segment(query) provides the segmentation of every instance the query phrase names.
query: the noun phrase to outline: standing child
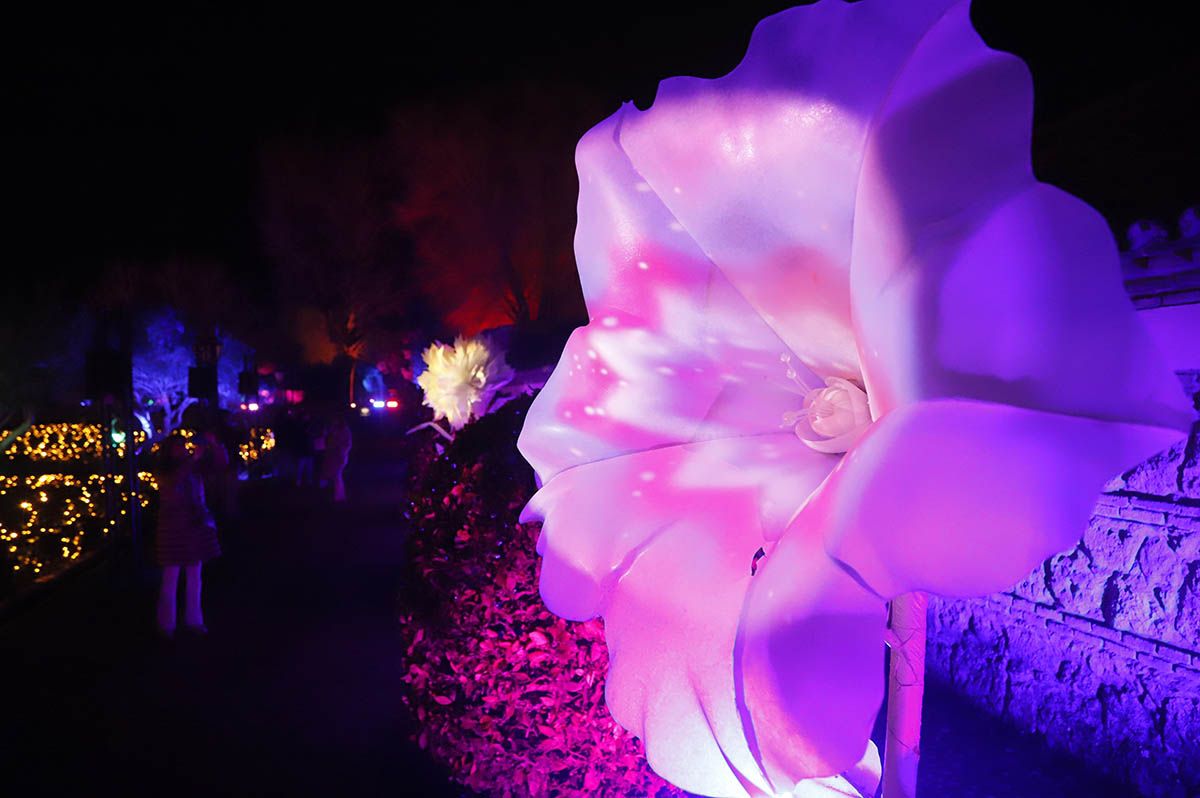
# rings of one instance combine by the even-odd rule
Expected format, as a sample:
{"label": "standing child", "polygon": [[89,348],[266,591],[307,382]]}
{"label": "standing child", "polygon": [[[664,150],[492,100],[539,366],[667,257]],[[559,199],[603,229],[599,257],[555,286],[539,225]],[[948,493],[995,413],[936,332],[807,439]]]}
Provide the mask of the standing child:
{"label": "standing child", "polygon": [[215,522],[205,503],[203,480],[196,471],[194,460],[182,438],[172,435],[164,442],[159,473],[159,511],[155,553],[162,572],[157,611],[158,629],[164,637],[173,638],[176,626],[179,574],[184,570],[184,620],[186,628],[198,634],[207,634],[201,604],[201,564],[220,555]]}

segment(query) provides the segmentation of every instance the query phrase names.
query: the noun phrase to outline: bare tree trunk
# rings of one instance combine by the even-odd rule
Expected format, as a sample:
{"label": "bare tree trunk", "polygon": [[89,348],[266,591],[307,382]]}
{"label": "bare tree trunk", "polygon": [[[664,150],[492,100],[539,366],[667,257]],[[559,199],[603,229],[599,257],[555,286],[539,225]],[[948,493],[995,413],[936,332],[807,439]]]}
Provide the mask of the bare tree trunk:
{"label": "bare tree trunk", "polygon": [[920,750],[920,737],[925,670],[926,614],[928,599],[924,593],[910,592],[891,600],[889,628],[887,638],[891,651],[889,675],[887,730],[883,771],[883,798],[915,798]]}
{"label": "bare tree trunk", "polygon": [[164,413],[164,428],[161,432],[164,439],[172,432],[181,425],[183,416],[187,409],[197,401],[194,397],[186,397],[180,404],[173,408],[168,407],[168,411]]}

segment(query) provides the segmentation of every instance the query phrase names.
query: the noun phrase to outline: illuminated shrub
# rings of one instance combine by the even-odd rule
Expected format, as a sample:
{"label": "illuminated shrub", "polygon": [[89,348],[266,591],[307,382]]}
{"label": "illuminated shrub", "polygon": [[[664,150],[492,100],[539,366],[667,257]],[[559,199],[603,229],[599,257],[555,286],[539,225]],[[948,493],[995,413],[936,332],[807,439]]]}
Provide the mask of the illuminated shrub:
{"label": "illuminated shrub", "polygon": [[[49,578],[96,547],[118,527],[129,511],[123,476],[83,475],[49,473],[36,475],[0,475],[0,566],[11,572],[9,583],[19,586],[31,581]],[[157,486],[151,474],[143,472],[139,476],[139,508],[150,508]],[[115,513],[109,513],[110,503]]]}

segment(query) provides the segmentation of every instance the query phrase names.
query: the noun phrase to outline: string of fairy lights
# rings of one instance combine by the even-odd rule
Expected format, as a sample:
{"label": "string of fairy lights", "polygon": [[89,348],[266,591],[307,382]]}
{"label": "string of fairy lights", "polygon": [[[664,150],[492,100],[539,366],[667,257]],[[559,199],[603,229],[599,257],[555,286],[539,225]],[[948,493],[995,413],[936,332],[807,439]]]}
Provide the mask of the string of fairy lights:
{"label": "string of fairy lights", "polygon": [[[16,439],[2,454],[10,461],[52,462],[61,463],[95,460],[102,459],[106,435],[118,458],[125,454],[125,436],[120,433],[114,434],[103,425],[91,423],[52,423],[33,425]],[[146,437],[144,431],[139,430],[134,433],[134,443],[142,443]],[[0,430],[0,439],[8,434],[8,430]]]}
{"label": "string of fairy lights", "polygon": [[[114,531],[129,513],[130,492],[124,489],[125,475],[63,472],[93,466],[103,459],[106,445],[119,459],[125,455],[126,436],[99,424],[77,423],[34,424],[3,451],[0,462],[55,466],[63,470],[33,474],[0,474],[0,563],[17,579],[37,580],[47,578],[91,550]],[[277,444],[272,430],[264,426],[249,429],[246,442],[239,445],[238,454],[245,464],[257,463]],[[137,499],[140,509],[149,509],[159,488],[152,471],[140,471]],[[172,432],[186,441],[188,452],[196,451],[196,431],[184,428]],[[132,434],[135,445],[146,441],[145,433],[139,429]],[[0,429],[0,439],[7,433]]]}
{"label": "string of fairy lights", "polygon": [[[125,479],[123,475],[45,473],[37,475],[0,475],[0,503],[10,511],[0,515],[0,543],[14,572],[24,572],[34,579],[58,565],[75,560],[88,548],[110,533],[128,512],[129,493],[119,489]],[[142,489],[137,494],[140,507],[147,508],[158,486],[151,472],[139,472]],[[115,491],[120,507],[117,516],[109,517],[110,491]]]}

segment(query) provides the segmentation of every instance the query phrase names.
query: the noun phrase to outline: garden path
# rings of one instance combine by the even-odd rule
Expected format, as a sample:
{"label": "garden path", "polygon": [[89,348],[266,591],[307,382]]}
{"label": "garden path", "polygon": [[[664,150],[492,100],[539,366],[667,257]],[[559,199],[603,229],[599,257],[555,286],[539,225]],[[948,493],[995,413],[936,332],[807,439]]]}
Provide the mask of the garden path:
{"label": "garden path", "polygon": [[208,638],[161,643],[153,636],[154,576],[135,578],[127,556],[73,576],[7,618],[0,628],[0,794],[15,796],[112,794],[211,795],[386,795],[457,796],[442,772],[408,741],[409,721],[401,703],[402,650],[396,624],[395,599],[403,549],[403,443],[393,435],[374,439],[362,434],[346,475],[352,501],[336,507],[310,491],[300,493],[269,481],[245,486],[243,521],[222,531],[223,556],[204,571]]}

